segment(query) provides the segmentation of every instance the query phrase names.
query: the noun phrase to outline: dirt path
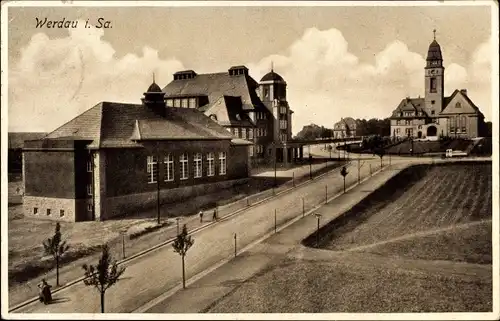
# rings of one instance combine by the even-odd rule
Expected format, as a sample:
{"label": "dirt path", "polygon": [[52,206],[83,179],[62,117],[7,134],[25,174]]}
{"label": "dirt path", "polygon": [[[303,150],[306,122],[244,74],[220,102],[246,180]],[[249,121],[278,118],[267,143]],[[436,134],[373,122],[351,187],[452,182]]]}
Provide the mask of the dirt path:
{"label": "dirt path", "polygon": [[400,241],[408,240],[419,237],[423,237],[432,235],[444,232],[452,231],[458,229],[463,229],[488,223],[492,223],[492,220],[480,220],[482,221],[477,221],[455,225],[450,226],[442,228],[433,229],[429,230],[416,232],[397,237],[382,241],[366,245],[362,245],[344,250],[346,252],[350,252],[361,251],[382,245],[383,245]]}

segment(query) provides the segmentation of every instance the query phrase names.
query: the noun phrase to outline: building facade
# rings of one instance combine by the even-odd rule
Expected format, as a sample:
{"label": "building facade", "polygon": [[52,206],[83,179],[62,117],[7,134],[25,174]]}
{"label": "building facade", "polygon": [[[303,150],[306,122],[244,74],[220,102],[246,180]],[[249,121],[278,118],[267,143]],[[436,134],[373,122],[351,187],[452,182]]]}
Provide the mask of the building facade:
{"label": "building facade", "polygon": [[261,81],[257,82],[249,75],[248,70],[245,66],[233,66],[225,72],[204,74],[198,74],[192,70],[180,71],[175,73],[172,81],[164,89],[167,107],[174,107],[198,109],[217,122],[235,137],[251,141],[252,145],[249,152],[254,164],[267,163],[273,159],[280,161],[293,158],[299,154],[297,149],[286,145],[292,136],[292,111],[289,106],[286,97],[287,85],[283,78],[272,70],[262,77]]}
{"label": "building facade", "polygon": [[251,143],[241,139],[236,139],[221,126],[195,109],[175,108],[166,108],[163,93],[154,82],[145,94],[142,105],[108,102],[101,102],[49,134],[44,139],[26,142],[23,151],[23,172],[25,179],[24,211],[27,216],[66,221],[102,220],[147,209],[157,205],[159,195],[160,203],[169,203],[227,188],[248,178],[249,172],[249,162],[248,147]]}
{"label": "building facade", "polygon": [[440,46],[435,38],[429,47],[426,61],[424,81],[425,97],[412,98],[408,97],[402,100],[390,117],[392,137],[403,138],[408,137],[435,140],[440,136],[463,138],[473,138],[485,135],[486,127],[484,116],[480,110],[469,97],[466,89],[456,90],[448,97],[444,97],[444,84],[445,70]]}

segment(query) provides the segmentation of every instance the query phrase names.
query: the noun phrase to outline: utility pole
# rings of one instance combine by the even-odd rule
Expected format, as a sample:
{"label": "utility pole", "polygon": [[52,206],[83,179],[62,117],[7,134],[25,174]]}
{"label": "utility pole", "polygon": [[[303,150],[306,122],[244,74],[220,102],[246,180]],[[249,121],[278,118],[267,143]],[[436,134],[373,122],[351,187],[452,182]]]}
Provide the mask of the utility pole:
{"label": "utility pole", "polygon": [[160,225],[160,158],[159,147],[159,143],[157,142],[156,150],[157,158],[157,182],[157,224]]}
{"label": "utility pole", "polygon": [[236,258],[237,254],[237,236],[235,232],[234,237],[234,255]]}
{"label": "utility pole", "polygon": [[275,224],[274,229],[275,234],[277,230],[277,217],[276,208],[274,211],[274,222]]}

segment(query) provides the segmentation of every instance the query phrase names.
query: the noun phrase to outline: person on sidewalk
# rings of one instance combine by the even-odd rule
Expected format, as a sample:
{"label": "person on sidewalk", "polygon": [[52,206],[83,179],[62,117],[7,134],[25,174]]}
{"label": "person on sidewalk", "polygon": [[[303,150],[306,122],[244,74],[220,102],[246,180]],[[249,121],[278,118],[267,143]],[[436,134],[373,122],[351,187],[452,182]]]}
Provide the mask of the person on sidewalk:
{"label": "person on sidewalk", "polygon": [[199,215],[200,219],[200,223],[204,222],[203,221],[203,212],[204,211],[200,210]]}
{"label": "person on sidewalk", "polygon": [[41,283],[40,283],[37,285],[40,291],[39,296],[40,303],[41,302],[45,304],[49,304],[52,300],[51,289],[50,291],[51,285],[48,284],[45,279],[42,279]]}
{"label": "person on sidewalk", "polygon": [[217,220],[217,209],[214,209],[213,214],[213,220]]}

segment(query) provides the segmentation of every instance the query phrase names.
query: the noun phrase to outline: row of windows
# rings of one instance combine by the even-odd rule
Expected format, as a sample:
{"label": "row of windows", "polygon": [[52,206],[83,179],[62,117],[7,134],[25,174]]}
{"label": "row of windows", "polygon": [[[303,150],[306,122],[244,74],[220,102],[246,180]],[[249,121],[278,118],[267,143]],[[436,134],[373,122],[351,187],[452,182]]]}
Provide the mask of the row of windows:
{"label": "row of windows", "polygon": [[287,129],[287,120],[280,120],[280,129]]}
{"label": "row of windows", "polygon": [[263,120],[267,119],[267,114],[263,112],[257,112],[256,115],[257,119],[259,119]]}
{"label": "row of windows", "polygon": [[[39,214],[39,210],[38,207],[34,207],[33,212],[34,215],[38,215]],[[51,216],[52,214],[51,209],[49,208],[47,209],[46,210],[46,214],[47,216]],[[65,213],[65,211],[61,209],[59,212],[59,216],[62,217],[64,217]]]}
{"label": "row of windows", "polygon": [[166,105],[169,107],[191,108],[197,108],[197,99],[195,98],[177,98],[173,99],[166,99]]}
{"label": "row of windows", "polygon": [[267,133],[267,128],[257,128],[256,131],[256,137],[260,137],[267,136],[268,132]]}
{"label": "row of windows", "polygon": [[[400,117],[411,117],[418,116],[422,116],[425,114],[422,112],[419,111],[415,112],[400,112]],[[399,120],[398,121],[399,123]]]}
{"label": "row of windows", "polygon": [[287,139],[288,135],[284,133],[280,133],[279,135],[280,141],[285,142],[283,141],[287,141]]}
{"label": "row of windows", "polygon": [[287,107],[285,106],[281,106],[280,109],[280,114],[287,114]]}
{"label": "row of windows", "polygon": [[255,146],[256,150],[256,153],[259,154],[263,154],[264,152],[264,146],[262,145],[257,145]]}
{"label": "row of windows", "polygon": [[465,133],[467,130],[467,117],[465,116],[455,116],[449,118],[449,129],[450,133],[456,133],[454,132],[461,133],[459,132]]}
{"label": "row of windows", "polygon": [[[158,160],[156,156],[147,156],[147,163],[148,183],[157,183],[158,169]],[[167,154],[163,160],[165,170],[164,177],[164,181],[174,181],[174,158],[172,154]],[[180,180],[185,180],[189,178],[189,157],[187,153],[185,153],[179,156]],[[193,168],[193,178],[199,178],[203,176],[203,158],[201,153],[195,153],[192,162]],[[215,153],[210,152],[206,154],[205,163],[207,167],[207,176],[215,176]],[[218,152],[218,162],[219,166],[218,171],[219,175],[226,175],[227,163],[226,152]]]}
{"label": "row of windows", "polygon": [[[254,133],[253,128],[231,128],[231,131],[234,136],[245,139],[250,139],[251,141],[254,137]],[[255,137],[258,137],[267,136],[267,129],[265,128],[256,128],[255,131]]]}
{"label": "row of windows", "polygon": [[237,137],[245,139],[253,139],[253,128],[232,128],[232,134]]}

